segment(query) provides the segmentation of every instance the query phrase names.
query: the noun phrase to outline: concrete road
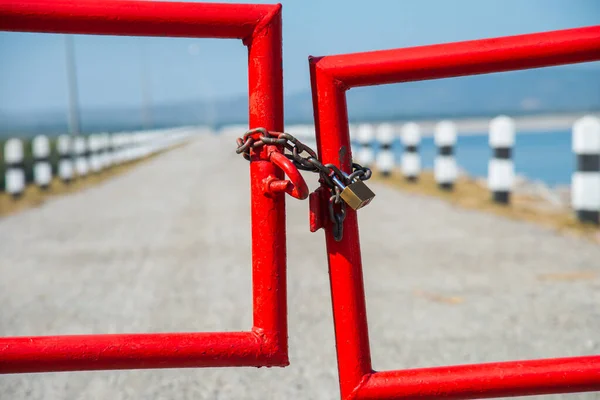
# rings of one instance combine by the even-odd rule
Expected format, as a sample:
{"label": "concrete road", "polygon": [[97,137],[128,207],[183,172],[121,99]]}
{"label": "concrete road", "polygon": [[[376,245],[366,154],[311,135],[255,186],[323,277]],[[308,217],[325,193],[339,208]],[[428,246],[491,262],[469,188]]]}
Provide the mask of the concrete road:
{"label": "concrete road", "polygon": [[[249,164],[234,153],[235,139],[208,135],[183,148],[166,153],[100,186],[50,201],[40,207],[0,220],[0,336],[23,335],[184,331],[247,330],[251,326]],[[409,195],[373,183],[378,198],[359,213],[373,361],[377,370],[521,359],[600,354],[600,247],[582,240],[565,237],[536,226],[457,208],[436,199]],[[231,399],[339,399],[332,319],[323,232],[308,232],[308,202],[288,198],[288,222],[290,367],[278,368],[147,370],[9,375],[0,376],[0,399]],[[599,393],[544,397],[550,399],[600,399]],[[316,178],[306,175],[315,188]]]}

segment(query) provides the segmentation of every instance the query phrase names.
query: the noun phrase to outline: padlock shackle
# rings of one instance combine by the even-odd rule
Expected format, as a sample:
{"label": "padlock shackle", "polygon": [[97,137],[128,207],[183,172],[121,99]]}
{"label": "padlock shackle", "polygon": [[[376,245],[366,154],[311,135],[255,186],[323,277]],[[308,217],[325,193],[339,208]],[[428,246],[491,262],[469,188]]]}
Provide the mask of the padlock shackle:
{"label": "padlock shackle", "polygon": [[343,190],[348,186],[342,182],[336,175],[332,173],[329,177],[333,182],[340,190]]}

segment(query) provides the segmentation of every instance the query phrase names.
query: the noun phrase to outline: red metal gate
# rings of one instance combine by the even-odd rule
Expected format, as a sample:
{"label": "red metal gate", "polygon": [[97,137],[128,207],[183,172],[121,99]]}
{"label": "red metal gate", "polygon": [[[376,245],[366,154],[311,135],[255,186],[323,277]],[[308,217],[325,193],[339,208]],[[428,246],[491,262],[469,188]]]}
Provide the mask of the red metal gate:
{"label": "red metal gate", "polygon": [[[264,179],[283,179],[283,171],[268,160],[267,152],[271,146],[265,146],[259,154],[254,154],[251,165],[253,318],[253,329],[243,332],[134,334],[22,337],[0,337],[0,373],[114,369],[204,367],[247,366],[288,366],[287,343],[285,211],[284,192],[265,196]],[[113,0],[0,0],[0,30],[53,33],[242,39],[248,48],[250,125],[277,131],[283,131],[282,41],[280,5],[250,5],[164,2],[140,2]]]}
{"label": "red metal gate", "polygon": [[[536,360],[378,372],[372,370],[370,355],[359,239],[356,212],[348,209],[344,225],[344,235],[340,243],[334,240],[331,223],[325,222],[326,239],[331,285],[341,395],[343,399],[432,399],[436,398],[461,399],[590,391],[600,390],[600,356]],[[443,78],[541,67],[596,60],[600,60],[600,26],[473,41],[392,50],[309,58],[318,149],[322,163],[334,163],[345,172],[350,172],[351,156],[345,91],[354,87]]]}
{"label": "red metal gate", "polygon": [[[16,337],[0,338],[0,373],[114,369],[246,366],[287,366],[285,205],[283,192],[265,195],[265,183],[283,179],[283,171],[270,161],[273,151],[270,145],[251,154],[252,247],[254,327],[248,332],[179,333]],[[325,221],[341,391],[343,399],[440,398],[461,399],[600,390],[600,356],[524,361],[379,372],[373,371],[371,366],[357,219],[354,210],[347,210],[343,240],[335,242],[330,222]],[[202,3],[147,2],[88,0],[79,1],[53,0],[0,0],[0,30],[81,34],[231,38],[242,39],[249,49],[250,126],[283,132],[281,9],[279,5],[233,5]],[[345,91],[353,87],[505,71],[595,60],[600,59],[600,26],[554,32],[405,49],[312,58],[310,62],[317,140],[321,161],[334,164],[348,173],[351,159]],[[283,190],[291,190],[290,185],[271,185]],[[280,157],[280,166],[285,168],[286,162]]]}

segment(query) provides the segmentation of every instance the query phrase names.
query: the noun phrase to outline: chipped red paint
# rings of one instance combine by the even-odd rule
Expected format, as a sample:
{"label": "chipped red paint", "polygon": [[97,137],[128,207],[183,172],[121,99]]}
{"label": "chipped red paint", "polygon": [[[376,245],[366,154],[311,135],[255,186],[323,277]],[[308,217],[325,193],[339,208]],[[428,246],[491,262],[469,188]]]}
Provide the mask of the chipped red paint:
{"label": "chipped red paint", "polygon": [[327,210],[321,205],[326,205],[329,197],[328,190],[321,186],[317,188],[314,192],[310,193],[309,198],[309,228],[311,232],[315,232],[320,229],[324,227],[324,223],[325,219],[327,219],[329,215],[324,215]]}
{"label": "chipped red paint", "polygon": [[[331,222],[325,219],[325,232],[330,275],[341,397],[345,399],[462,399],[600,390],[600,356],[580,357],[565,359],[533,360],[503,363],[380,372],[373,371],[371,363],[358,227],[356,212],[348,208],[344,226],[343,241],[337,242],[333,239]],[[318,151],[322,163],[333,163],[345,171],[350,172],[351,151],[340,154],[340,149],[350,149],[345,91],[353,87],[443,78],[600,60],[600,26],[583,28],[516,36],[391,50],[309,58]]]}
{"label": "chipped red paint", "polygon": [[[59,336],[35,337],[0,337],[0,373],[119,369],[248,366],[288,366],[286,278],[285,194],[266,195],[259,183],[271,176],[283,179],[283,172],[269,161],[258,160],[251,163],[253,318],[253,329],[247,332],[182,333]],[[250,125],[283,132],[283,94],[281,5],[267,5],[98,0],[0,0],[0,30],[57,33],[212,38],[235,38],[243,40],[248,48]]]}

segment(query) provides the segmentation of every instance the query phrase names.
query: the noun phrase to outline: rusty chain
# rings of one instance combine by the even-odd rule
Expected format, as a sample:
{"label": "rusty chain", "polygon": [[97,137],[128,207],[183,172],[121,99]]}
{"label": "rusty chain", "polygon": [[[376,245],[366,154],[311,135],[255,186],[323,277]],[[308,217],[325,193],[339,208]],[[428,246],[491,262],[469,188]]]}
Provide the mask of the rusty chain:
{"label": "rusty chain", "polygon": [[[335,177],[346,186],[358,179],[367,180],[373,175],[371,170],[356,163],[352,163],[352,173],[346,174],[333,164],[323,164],[319,161],[315,151],[290,134],[283,132],[271,132],[263,128],[255,128],[246,132],[243,137],[237,139],[236,154],[242,154],[246,160],[250,160],[250,150],[266,145],[276,145],[281,146],[285,149],[283,154],[292,161],[297,168],[301,170],[319,173],[320,177],[319,182],[326,185],[332,191],[328,202],[329,214],[333,227],[333,233],[335,241],[340,241],[343,236],[343,224],[346,214],[346,205],[341,196],[342,188],[338,187],[333,179]],[[258,140],[253,137],[257,133],[261,134]],[[285,153],[286,149],[290,153]],[[303,156],[304,152],[308,155]]]}

